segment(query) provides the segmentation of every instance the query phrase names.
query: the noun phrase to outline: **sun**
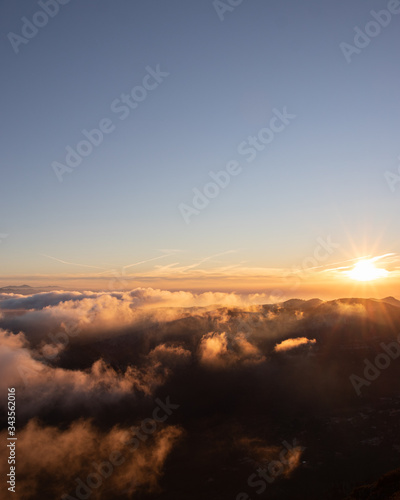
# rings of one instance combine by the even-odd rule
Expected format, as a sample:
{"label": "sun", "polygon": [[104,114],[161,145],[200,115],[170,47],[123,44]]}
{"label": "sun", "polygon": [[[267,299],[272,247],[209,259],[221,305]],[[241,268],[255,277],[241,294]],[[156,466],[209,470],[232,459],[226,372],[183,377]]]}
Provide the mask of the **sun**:
{"label": "sun", "polygon": [[348,276],[350,278],[357,281],[370,281],[386,277],[388,275],[388,271],[384,269],[376,267],[373,262],[373,259],[369,260],[362,260],[356,263],[352,269],[346,273]]}

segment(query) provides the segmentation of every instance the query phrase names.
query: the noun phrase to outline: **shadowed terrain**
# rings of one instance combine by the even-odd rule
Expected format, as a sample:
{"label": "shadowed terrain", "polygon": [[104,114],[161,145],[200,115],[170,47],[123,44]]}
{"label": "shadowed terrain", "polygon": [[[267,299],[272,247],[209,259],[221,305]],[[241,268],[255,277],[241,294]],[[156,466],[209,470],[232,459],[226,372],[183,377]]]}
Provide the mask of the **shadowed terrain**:
{"label": "shadowed terrain", "polygon": [[[18,425],[18,498],[73,498],[158,499],[209,498],[344,499],[354,490],[352,498],[391,498],[395,490],[395,474],[378,478],[400,464],[399,416],[400,412],[400,302],[395,299],[290,300],[280,304],[247,304],[237,297],[219,295],[220,305],[181,292],[174,294],[140,288],[131,292],[45,292],[29,295],[3,293],[0,303],[1,350],[3,391],[16,386]],[[121,462],[110,469],[99,465],[110,461],[116,452]],[[5,457],[1,458],[2,474],[6,471]],[[39,445],[42,451],[39,459],[36,450]]]}

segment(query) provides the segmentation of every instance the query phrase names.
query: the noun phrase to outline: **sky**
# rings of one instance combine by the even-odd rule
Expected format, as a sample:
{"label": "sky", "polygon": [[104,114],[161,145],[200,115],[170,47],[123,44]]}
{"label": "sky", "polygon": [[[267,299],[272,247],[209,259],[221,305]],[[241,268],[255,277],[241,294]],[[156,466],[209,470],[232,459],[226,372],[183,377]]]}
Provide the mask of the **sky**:
{"label": "sky", "polygon": [[[321,296],[354,293],[361,295],[396,295],[400,273],[398,233],[400,147],[397,135],[400,128],[400,72],[398,61],[400,10],[397,0],[385,1],[258,0],[212,1],[199,0],[84,2],[71,0],[64,3],[2,0],[0,21],[2,73],[2,180],[0,187],[0,285],[52,285],[68,288],[116,288],[148,286],[172,289],[269,291]],[[390,273],[373,284],[358,285],[343,274],[361,257],[373,258]],[[382,27],[371,13],[390,9],[399,14],[378,14]]]}

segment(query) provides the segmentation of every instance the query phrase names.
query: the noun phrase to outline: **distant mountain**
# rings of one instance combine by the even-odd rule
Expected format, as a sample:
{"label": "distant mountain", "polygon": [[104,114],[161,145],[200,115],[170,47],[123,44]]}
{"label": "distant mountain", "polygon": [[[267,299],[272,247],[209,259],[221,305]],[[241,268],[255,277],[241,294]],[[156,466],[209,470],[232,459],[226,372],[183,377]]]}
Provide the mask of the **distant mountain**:
{"label": "distant mountain", "polygon": [[280,304],[283,306],[283,307],[291,309],[293,308],[298,309],[298,308],[302,308],[306,301],[302,299],[298,299],[294,298],[292,299],[290,299]]}
{"label": "distant mountain", "polygon": [[18,286],[10,287],[4,287],[6,288],[10,288],[23,289],[27,289],[25,288],[31,289],[32,287],[28,285],[16,285]]}
{"label": "distant mountain", "polygon": [[320,300],[322,299],[315,298],[307,300],[293,298],[295,299],[290,299],[280,304],[282,306],[289,309],[301,309],[303,310],[316,307],[320,305],[325,301]]}
{"label": "distant mountain", "polygon": [[63,289],[62,287],[56,286],[36,287],[32,287],[28,285],[18,285],[14,286],[0,287],[0,293],[4,293],[6,294],[11,293],[23,295],[32,295],[36,293],[47,292]]}
{"label": "distant mountain", "polygon": [[317,298],[313,298],[313,299],[308,300],[303,304],[302,309],[305,310],[315,308],[324,304],[324,300],[323,302],[322,300]]}
{"label": "distant mountain", "polygon": [[383,302],[385,302],[395,306],[400,307],[400,301],[391,296],[390,296],[380,300]]}

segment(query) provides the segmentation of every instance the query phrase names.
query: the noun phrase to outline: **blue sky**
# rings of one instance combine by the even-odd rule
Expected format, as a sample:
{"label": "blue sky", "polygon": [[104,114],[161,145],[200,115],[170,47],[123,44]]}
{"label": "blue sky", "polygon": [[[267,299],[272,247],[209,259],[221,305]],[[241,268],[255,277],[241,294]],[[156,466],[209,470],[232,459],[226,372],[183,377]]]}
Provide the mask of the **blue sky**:
{"label": "blue sky", "polygon": [[[21,35],[24,15],[30,21],[41,8],[37,2],[4,0],[0,6],[1,58],[3,67],[2,130],[1,234],[0,255],[2,282],[32,278],[94,277],[109,270],[157,258],[134,267],[146,277],[203,261],[196,269],[217,273],[228,265],[237,270],[286,269],[298,266],[315,250],[317,238],[329,235],[340,245],[340,253],[330,256],[331,262],[367,255],[397,254],[400,187],[392,193],[383,175],[388,170],[396,172],[399,162],[400,98],[399,94],[400,72],[398,60],[400,14],[394,15],[387,27],[347,63],[339,44],[353,42],[355,25],[363,29],[373,19],[369,11],[387,9],[388,2],[369,1],[333,2],[311,0],[307,2],[246,0],[219,19],[212,1],[73,1],[59,7],[59,12],[15,53],[8,36],[10,32]],[[101,119],[111,119],[115,129],[60,183],[51,165],[65,160],[67,146],[75,147],[83,139],[82,130],[97,128]],[[238,161],[242,171],[186,225],[178,206],[192,204],[193,188],[202,189],[210,180],[209,171],[223,171],[230,160]],[[274,109],[284,110],[297,116],[250,164],[237,151],[238,145],[269,125]],[[141,83],[149,70],[158,68],[169,75],[122,121],[111,109],[111,103]]]}

